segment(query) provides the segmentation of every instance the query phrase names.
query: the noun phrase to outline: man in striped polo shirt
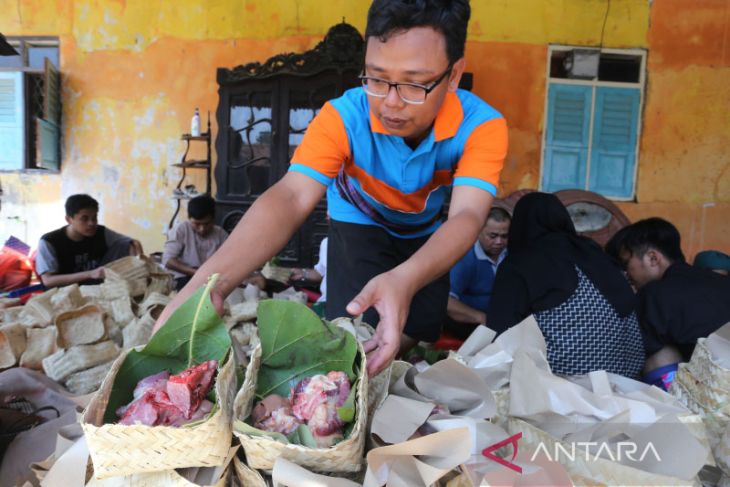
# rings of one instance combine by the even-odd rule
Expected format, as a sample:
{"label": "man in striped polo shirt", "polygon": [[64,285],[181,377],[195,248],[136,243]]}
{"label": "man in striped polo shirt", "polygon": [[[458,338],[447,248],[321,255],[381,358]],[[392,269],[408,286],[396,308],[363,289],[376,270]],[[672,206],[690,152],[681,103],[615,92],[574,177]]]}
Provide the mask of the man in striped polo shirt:
{"label": "man in striped polo shirt", "polygon": [[[385,368],[397,354],[402,343],[409,345],[418,340],[435,341],[446,317],[449,269],[473,245],[491,206],[507,149],[506,120],[483,100],[457,87],[465,67],[464,52],[470,9],[468,0],[374,0],[368,14],[362,86],[345,92],[340,98],[328,102],[312,121],[299,148],[294,153],[288,173],[256,201],[221,248],[200,270],[160,317],[157,326],[214,271],[222,274],[211,296],[218,305],[242,278],[281,249],[326,192],[331,222],[329,238],[327,318],[365,313],[365,321],[377,326],[376,335],[364,347],[369,352],[368,371],[372,376]],[[449,217],[443,222],[442,205],[450,193]]]}

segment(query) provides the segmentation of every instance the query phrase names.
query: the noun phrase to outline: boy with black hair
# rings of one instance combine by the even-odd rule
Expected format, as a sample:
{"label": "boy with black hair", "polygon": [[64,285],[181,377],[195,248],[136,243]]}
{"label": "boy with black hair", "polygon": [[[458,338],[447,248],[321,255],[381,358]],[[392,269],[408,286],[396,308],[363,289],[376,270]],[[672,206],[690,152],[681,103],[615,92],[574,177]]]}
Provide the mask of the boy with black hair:
{"label": "boy with black hair", "polygon": [[127,255],[141,255],[143,251],[140,242],[115,232],[97,223],[99,204],[95,199],[86,194],[71,195],[66,201],[65,208],[67,225],[47,234],[43,235],[39,243],[35,264],[37,273],[45,287],[58,287],[73,284],[91,284],[100,282],[104,277],[104,265]]}
{"label": "boy with black hair", "polygon": [[[325,104],[309,126],[301,144],[294,153],[288,173],[258,199],[245,214],[227,242],[200,270],[162,313],[155,329],[213,273],[221,274],[210,296],[218,307],[240,279],[280,251],[326,193],[331,220],[328,244],[328,277],[327,318],[365,314],[364,319],[377,327],[374,337],[365,344],[370,376],[382,371],[398,353],[418,340],[436,341],[444,321],[449,288],[448,270],[473,245],[491,207],[507,149],[507,125],[500,113],[473,94],[457,89],[465,66],[464,51],[470,11],[469,0],[374,0],[369,10],[365,35],[366,51],[360,87],[348,90],[340,97]],[[450,191],[449,218],[444,222],[440,211]]]}
{"label": "boy with black hair", "polygon": [[168,239],[164,247],[162,263],[167,269],[171,270],[176,282],[176,289],[179,290],[183,288],[201,265],[213,255],[228,237],[228,233],[219,226],[214,224],[215,206],[215,201],[210,195],[201,195],[191,199],[188,204],[188,220],[178,223],[168,234]]}
{"label": "boy with black hair", "polygon": [[672,381],[677,362],[688,361],[698,338],[708,336],[730,320],[730,280],[718,274],[688,265],[681,249],[679,231],[669,222],[660,218],[650,218],[634,223],[624,229],[619,242],[621,259],[630,280],[638,290],[639,306],[638,315],[642,330],[647,358],[645,367],[646,381],[666,387]]}

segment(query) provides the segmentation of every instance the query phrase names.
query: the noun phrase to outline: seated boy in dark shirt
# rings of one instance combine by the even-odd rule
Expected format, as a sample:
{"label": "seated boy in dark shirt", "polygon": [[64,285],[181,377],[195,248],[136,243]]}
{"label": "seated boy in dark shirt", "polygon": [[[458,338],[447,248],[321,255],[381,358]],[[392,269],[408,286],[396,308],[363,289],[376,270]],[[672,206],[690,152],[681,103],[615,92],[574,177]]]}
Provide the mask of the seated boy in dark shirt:
{"label": "seated boy in dark shirt", "polygon": [[143,254],[140,242],[115,232],[97,223],[98,202],[87,194],[77,194],[69,197],[65,202],[66,219],[67,225],[43,235],[39,243],[36,259],[36,271],[45,287],[58,287],[73,284],[94,284],[105,278],[103,265],[125,256]]}
{"label": "seated boy in dark shirt", "polygon": [[642,330],[647,358],[644,371],[646,381],[666,386],[672,381],[677,362],[689,360],[698,338],[706,337],[730,321],[730,279],[716,273],[688,265],[681,250],[679,231],[670,223],[660,218],[650,218],[633,223],[623,231],[619,244],[619,254],[629,278],[638,291],[639,305],[638,314]]}
{"label": "seated boy in dark shirt", "polygon": [[168,233],[168,239],[165,245],[162,260],[162,264],[171,271],[176,282],[176,289],[179,290],[183,288],[201,265],[213,255],[223,244],[228,236],[227,232],[222,228],[214,223],[215,211],[215,200],[207,194],[198,196],[190,200],[188,204],[188,220],[178,223]]}

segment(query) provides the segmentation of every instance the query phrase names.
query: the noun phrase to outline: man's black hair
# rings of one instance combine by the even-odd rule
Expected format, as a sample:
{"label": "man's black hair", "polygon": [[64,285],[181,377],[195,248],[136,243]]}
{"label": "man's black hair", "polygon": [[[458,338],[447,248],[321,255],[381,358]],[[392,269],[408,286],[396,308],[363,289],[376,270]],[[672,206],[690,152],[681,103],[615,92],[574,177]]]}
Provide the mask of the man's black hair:
{"label": "man's black hair", "polygon": [[634,223],[626,228],[624,233],[620,237],[620,251],[626,250],[633,256],[643,256],[648,250],[653,249],[662,253],[666,258],[672,262],[685,262],[685,258],[681,249],[680,236],[679,232],[673,224],[661,218],[655,217],[645,219]]}
{"label": "man's black hair", "polygon": [[511,221],[511,216],[509,212],[505,209],[501,207],[496,206],[492,206],[489,212],[487,217],[487,221],[492,220],[499,222]]}
{"label": "man's black hair", "polygon": [[617,264],[621,265],[621,259],[620,255],[623,248],[623,242],[626,235],[630,230],[630,225],[627,225],[618,230],[609,240],[605,245],[604,248],[605,253],[614,260]]}
{"label": "man's black hair", "polygon": [[98,212],[99,208],[98,202],[92,197],[86,194],[76,194],[67,198],[65,205],[65,211],[67,216],[72,218],[79,212],[84,209],[92,209]]}
{"label": "man's black hair", "polygon": [[215,213],[215,200],[210,196],[206,194],[198,196],[191,199],[188,204],[188,216],[197,220],[202,220],[208,217],[214,217]]}
{"label": "man's black hair", "polygon": [[430,27],[444,35],[448,60],[451,65],[464,56],[464,52],[467,33],[467,27],[470,16],[470,6],[468,0],[374,0],[369,9],[365,34],[366,42],[369,37],[377,37],[381,42],[385,42],[394,34],[417,27]]}

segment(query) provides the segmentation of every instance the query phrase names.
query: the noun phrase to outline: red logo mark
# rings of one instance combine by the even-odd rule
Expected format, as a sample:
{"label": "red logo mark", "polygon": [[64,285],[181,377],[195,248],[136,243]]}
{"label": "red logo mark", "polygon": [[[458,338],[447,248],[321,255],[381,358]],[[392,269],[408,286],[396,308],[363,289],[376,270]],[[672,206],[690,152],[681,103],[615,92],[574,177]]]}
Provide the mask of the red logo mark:
{"label": "red logo mark", "polygon": [[[481,451],[483,456],[517,472],[521,474],[523,469],[512,462],[518,454],[518,441],[522,436],[522,432],[514,435],[490,446]],[[513,444],[513,451],[512,458],[508,461],[492,453],[493,452],[509,444]]]}

